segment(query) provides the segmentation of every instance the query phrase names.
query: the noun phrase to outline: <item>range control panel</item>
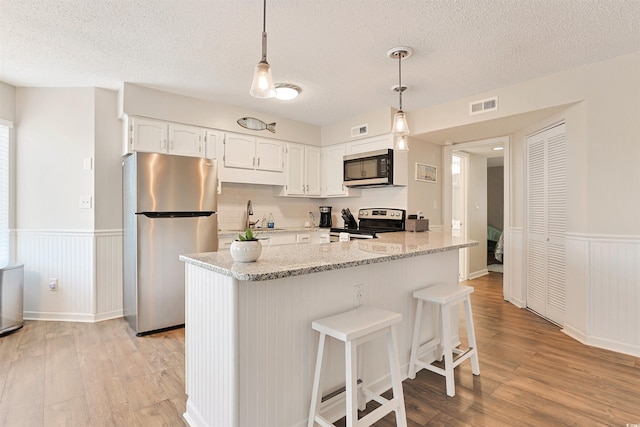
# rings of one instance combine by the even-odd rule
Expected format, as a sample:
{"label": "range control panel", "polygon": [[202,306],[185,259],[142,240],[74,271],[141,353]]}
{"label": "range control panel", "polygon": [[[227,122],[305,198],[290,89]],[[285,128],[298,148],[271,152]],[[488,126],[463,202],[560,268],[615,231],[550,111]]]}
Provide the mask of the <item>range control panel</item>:
{"label": "range control panel", "polygon": [[378,208],[368,208],[366,209],[360,209],[358,215],[358,219],[371,219],[398,220],[403,221],[405,218],[405,210],[400,209]]}

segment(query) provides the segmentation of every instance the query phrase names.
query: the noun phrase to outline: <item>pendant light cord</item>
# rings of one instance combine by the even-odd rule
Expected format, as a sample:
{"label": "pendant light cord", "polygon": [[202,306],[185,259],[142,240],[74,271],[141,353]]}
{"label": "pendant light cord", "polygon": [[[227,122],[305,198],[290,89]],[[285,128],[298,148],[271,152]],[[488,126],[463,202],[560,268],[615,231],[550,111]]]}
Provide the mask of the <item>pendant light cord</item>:
{"label": "pendant light cord", "polygon": [[399,83],[398,87],[399,95],[399,111],[402,111],[402,94],[403,90],[401,82],[401,65],[402,57],[404,56],[402,51],[400,51],[399,53],[398,51],[399,65]]}
{"label": "pendant light cord", "polygon": [[267,50],[267,43],[266,22],[266,0],[264,0],[263,5],[263,22],[262,43],[262,61],[266,62]]}

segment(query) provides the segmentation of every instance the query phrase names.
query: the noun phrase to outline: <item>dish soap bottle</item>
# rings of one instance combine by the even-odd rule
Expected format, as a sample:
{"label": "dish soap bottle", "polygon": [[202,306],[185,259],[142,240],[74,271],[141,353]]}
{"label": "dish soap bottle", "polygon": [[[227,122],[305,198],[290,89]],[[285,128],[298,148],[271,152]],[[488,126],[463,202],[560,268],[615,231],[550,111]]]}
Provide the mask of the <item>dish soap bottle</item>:
{"label": "dish soap bottle", "polygon": [[275,227],[274,220],[272,213],[270,213],[269,216],[268,224],[268,228],[273,229]]}

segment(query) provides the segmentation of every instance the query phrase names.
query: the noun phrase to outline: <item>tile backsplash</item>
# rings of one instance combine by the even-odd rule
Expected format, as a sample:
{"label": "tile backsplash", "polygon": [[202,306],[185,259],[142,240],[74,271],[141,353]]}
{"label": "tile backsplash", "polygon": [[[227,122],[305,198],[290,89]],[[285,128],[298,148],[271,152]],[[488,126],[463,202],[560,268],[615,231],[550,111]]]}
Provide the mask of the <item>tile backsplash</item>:
{"label": "tile backsplash", "polygon": [[265,185],[223,183],[221,193],[218,200],[218,227],[223,230],[237,230],[243,228],[246,220],[247,201],[251,200],[253,208],[252,222],[260,220],[264,217],[268,220],[270,212],[274,216],[275,228],[284,228],[303,227],[305,222],[309,220],[309,212],[313,212],[317,223],[318,217],[318,208],[322,203],[322,199],[279,197],[274,196],[273,186]]}
{"label": "tile backsplash", "polygon": [[340,209],[348,207],[357,218],[357,209],[381,207],[407,209],[407,187],[381,188],[363,189],[360,197],[318,199],[301,197],[280,197],[274,196],[274,187],[269,185],[226,183],[222,182],[222,191],[218,200],[218,225],[221,230],[238,230],[243,228],[246,220],[246,209],[248,200],[252,200],[253,213],[250,221],[256,221],[273,214],[276,228],[286,228],[303,227],[305,222],[309,220],[309,212],[313,213],[316,226],[319,220],[319,206],[326,205],[332,206],[333,227],[343,227],[343,221],[340,214]]}

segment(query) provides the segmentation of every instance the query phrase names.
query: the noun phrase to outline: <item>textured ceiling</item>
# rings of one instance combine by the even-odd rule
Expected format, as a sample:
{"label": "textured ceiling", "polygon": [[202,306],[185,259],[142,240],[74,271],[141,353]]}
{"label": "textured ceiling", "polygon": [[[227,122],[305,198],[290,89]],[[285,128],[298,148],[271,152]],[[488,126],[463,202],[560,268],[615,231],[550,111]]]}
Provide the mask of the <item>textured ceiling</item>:
{"label": "textured ceiling", "polygon": [[397,81],[398,62],[387,58],[386,51],[395,46],[411,46],[415,54],[403,62],[403,83],[410,87],[403,98],[404,110],[408,111],[460,98],[558,71],[640,50],[640,0],[268,0],[267,7],[268,57],[276,82],[293,83],[304,88],[300,97],[293,101],[253,99],[248,93],[254,67],[261,55],[262,0],[0,0],[0,80],[16,86],[74,87],[91,86],[118,89],[126,81],[318,125],[333,123],[357,115],[398,105],[397,95],[390,89]]}

